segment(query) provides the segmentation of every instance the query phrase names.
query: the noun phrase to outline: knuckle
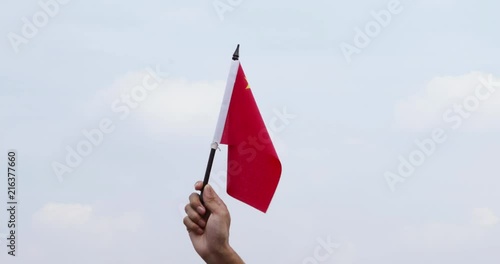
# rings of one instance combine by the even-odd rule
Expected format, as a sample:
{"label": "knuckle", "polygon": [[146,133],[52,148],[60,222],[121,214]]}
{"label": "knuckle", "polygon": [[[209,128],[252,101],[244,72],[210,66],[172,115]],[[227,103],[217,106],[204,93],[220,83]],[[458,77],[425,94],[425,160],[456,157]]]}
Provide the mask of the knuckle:
{"label": "knuckle", "polygon": [[188,218],[194,222],[196,222],[200,220],[201,220],[201,216],[196,212],[194,210],[190,209],[187,214]]}
{"label": "knuckle", "polygon": [[189,197],[190,203],[197,203],[199,200],[199,195],[196,193],[192,193]]}
{"label": "knuckle", "polygon": [[230,215],[228,211],[226,210],[221,210],[220,215],[225,218],[230,218]]}
{"label": "knuckle", "polygon": [[201,219],[201,217],[199,215],[195,214],[194,214],[190,217],[191,221],[192,221],[196,223],[200,221]]}
{"label": "knuckle", "polygon": [[194,196],[197,194],[193,192],[194,193],[191,193],[189,197],[190,199],[191,201],[193,197],[194,199]]}

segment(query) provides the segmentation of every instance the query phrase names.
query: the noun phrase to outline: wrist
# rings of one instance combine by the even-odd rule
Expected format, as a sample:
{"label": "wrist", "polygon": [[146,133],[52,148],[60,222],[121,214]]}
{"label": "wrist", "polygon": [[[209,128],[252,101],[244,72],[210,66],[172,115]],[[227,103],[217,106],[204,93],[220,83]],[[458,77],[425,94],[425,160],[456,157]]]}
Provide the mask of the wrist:
{"label": "wrist", "polygon": [[207,264],[242,264],[244,263],[239,256],[229,244],[226,244],[214,252],[213,252],[205,258],[203,259],[205,260]]}

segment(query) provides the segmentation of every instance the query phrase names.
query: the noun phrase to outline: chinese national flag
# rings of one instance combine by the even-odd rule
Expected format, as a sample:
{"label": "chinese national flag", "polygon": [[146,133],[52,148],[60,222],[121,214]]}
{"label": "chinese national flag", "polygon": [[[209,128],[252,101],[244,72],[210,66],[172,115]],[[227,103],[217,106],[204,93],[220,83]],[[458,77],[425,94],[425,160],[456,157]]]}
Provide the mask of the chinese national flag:
{"label": "chinese national flag", "polygon": [[281,173],[281,164],[258,108],[243,70],[238,60],[232,63],[215,135],[215,142],[228,145],[228,160],[227,191],[229,195],[265,213],[269,206],[279,182]]}

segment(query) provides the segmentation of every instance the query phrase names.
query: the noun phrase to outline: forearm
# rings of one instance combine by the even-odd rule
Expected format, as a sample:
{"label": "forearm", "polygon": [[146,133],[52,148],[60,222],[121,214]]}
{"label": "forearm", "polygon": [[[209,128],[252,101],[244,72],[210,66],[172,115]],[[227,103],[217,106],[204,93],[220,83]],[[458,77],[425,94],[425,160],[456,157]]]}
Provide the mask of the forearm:
{"label": "forearm", "polygon": [[244,262],[234,250],[229,245],[219,252],[216,253],[209,256],[208,256],[204,259],[207,264],[244,264]]}

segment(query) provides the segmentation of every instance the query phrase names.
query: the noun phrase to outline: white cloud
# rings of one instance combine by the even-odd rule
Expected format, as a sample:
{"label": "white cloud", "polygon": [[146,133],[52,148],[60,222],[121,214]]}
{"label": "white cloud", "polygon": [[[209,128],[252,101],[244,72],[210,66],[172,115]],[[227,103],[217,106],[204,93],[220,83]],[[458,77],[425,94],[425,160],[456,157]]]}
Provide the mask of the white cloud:
{"label": "white cloud", "polygon": [[495,215],[491,209],[487,208],[475,208],[473,212],[475,223],[481,226],[489,227],[498,224],[500,219]]}
{"label": "white cloud", "polygon": [[117,216],[97,215],[93,207],[89,205],[75,204],[48,203],[34,214],[32,220],[35,227],[44,229],[48,228],[53,229],[72,229],[78,231],[95,235],[98,234],[105,238],[110,239],[112,233],[118,231],[123,232],[137,232],[143,225],[144,220],[141,213],[135,212],[124,212]]}
{"label": "white cloud", "polygon": [[[57,203],[49,203],[40,208],[32,217],[32,232],[26,231],[21,239],[26,248],[22,257],[30,259],[48,259],[57,254],[62,259],[72,259],[71,263],[88,263],[88,258],[92,258],[104,250],[109,254],[113,255],[112,259],[123,263],[130,263],[125,261],[119,261],[121,258],[126,259],[135,253],[129,249],[138,247],[140,243],[135,243],[137,237],[142,236],[146,231],[145,219],[140,211],[123,211],[110,213],[110,208],[99,209],[97,206],[85,204]],[[98,261],[93,263],[105,263],[105,259]]]}
{"label": "white cloud", "polygon": [[87,205],[75,204],[63,204],[49,203],[39,210],[33,217],[35,224],[46,226],[62,228],[72,228],[79,227],[88,223],[90,219],[92,212],[92,207]]}
{"label": "white cloud", "polygon": [[419,226],[408,226],[403,229],[403,242],[410,248],[416,248],[428,250],[440,250],[451,249],[467,245],[475,241],[479,241],[483,235],[481,231],[472,226],[446,223],[432,223]]}
{"label": "white cloud", "polygon": [[[148,130],[152,136],[157,135],[165,136],[166,133],[185,134],[201,134],[206,135],[206,129],[215,129],[216,123],[225,85],[225,81],[200,81],[194,82],[183,79],[165,78],[157,88],[148,91],[147,96],[143,101],[138,102],[138,107],[134,108],[130,108],[130,115],[138,117]],[[145,70],[143,71],[129,73],[116,80],[113,85],[106,89],[99,91],[95,98],[89,102],[85,108],[85,112],[92,118],[96,116],[102,116],[112,114],[115,120],[119,118],[122,113],[113,113],[111,109],[113,103],[118,100],[123,101],[123,95],[130,95],[135,87],[143,85],[145,77],[151,74]],[[153,83],[153,78],[147,82]],[[119,104],[123,106],[126,104]]]}
{"label": "white cloud", "polygon": [[[167,79],[149,100],[145,103],[143,108],[139,109],[151,131],[158,133],[167,130],[172,131],[194,133],[204,128],[215,128],[216,123],[225,85],[224,81],[204,82],[191,82],[181,79],[173,80]],[[206,130],[202,130],[201,133],[206,134]]]}
{"label": "white cloud", "polygon": [[[444,121],[443,116],[447,110],[453,110],[454,104],[464,105],[468,99],[473,99],[478,97],[476,91],[479,89],[480,97],[489,92],[480,81],[492,79],[494,83],[498,83],[498,78],[493,77],[489,74],[477,72],[472,72],[467,74],[459,76],[451,76],[437,77],[433,79],[426,85],[425,90],[398,102],[395,107],[395,127],[401,129],[425,131],[433,127],[438,127],[449,126]],[[471,118],[464,118],[464,123],[468,123],[466,128],[479,129],[490,128],[498,125],[496,121],[500,116],[500,94],[498,85],[493,85],[494,90],[486,99],[478,99],[479,104],[478,108],[471,111],[466,111],[470,114]]]}
{"label": "white cloud", "polygon": [[409,249],[436,250],[447,250],[468,247],[471,245],[476,245],[489,236],[485,229],[480,227],[491,227],[499,223],[500,219],[488,208],[476,208],[472,210],[473,222],[465,223],[447,223],[437,222],[419,225],[406,226],[402,231],[402,237],[398,240]]}
{"label": "white cloud", "polygon": [[148,75],[148,71],[145,69],[140,71],[127,73],[119,77],[115,80],[111,86],[102,88],[102,89],[97,91],[93,99],[90,100],[84,107],[83,111],[88,117],[93,118],[97,115],[100,116],[107,113],[111,111],[112,104],[115,100],[120,99],[122,94],[125,95],[129,95],[133,87],[141,85],[143,80],[146,75]]}

